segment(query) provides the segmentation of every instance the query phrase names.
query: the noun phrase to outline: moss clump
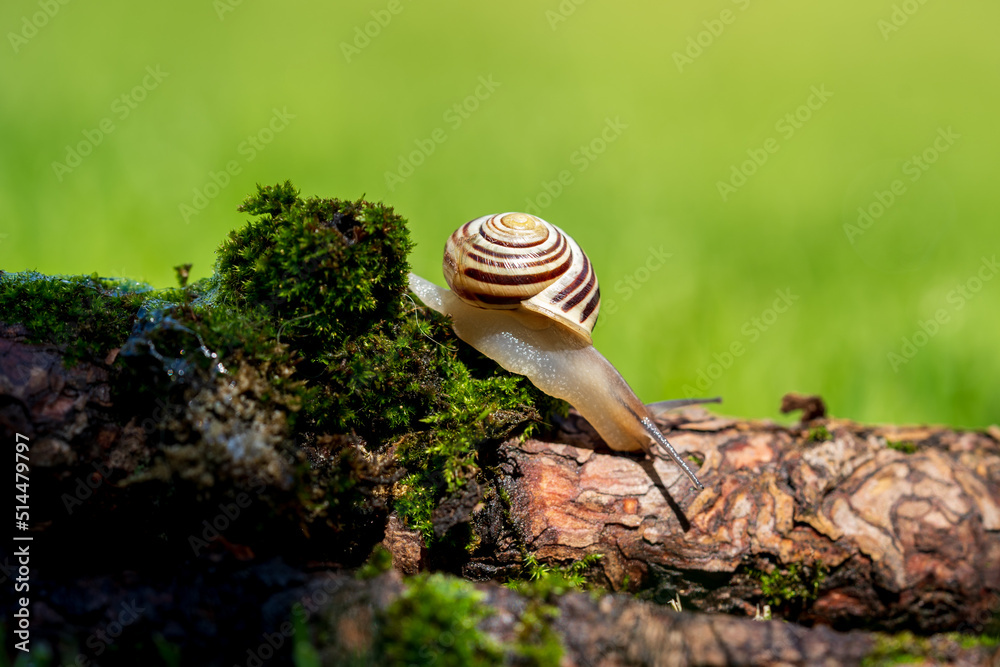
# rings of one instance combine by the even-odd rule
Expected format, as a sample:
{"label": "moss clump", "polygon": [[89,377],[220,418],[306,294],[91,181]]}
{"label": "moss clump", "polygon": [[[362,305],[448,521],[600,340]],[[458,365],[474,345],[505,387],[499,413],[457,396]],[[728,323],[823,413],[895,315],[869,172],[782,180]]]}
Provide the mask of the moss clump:
{"label": "moss clump", "polygon": [[786,611],[800,611],[810,602],[816,600],[826,575],[826,570],[822,564],[807,565],[793,563],[784,569],[776,567],[772,572],[752,571],[751,575],[759,581],[764,602],[774,608]]}
{"label": "moss clump", "polygon": [[588,583],[586,576],[587,571],[598,563],[603,556],[599,554],[589,554],[567,565],[552,566],[539,563],[533,553],[524,555],[524,563],[520,579],[509,581],[504,585],[534,598],[545,598],[555,595],[560,595],[571,590],[582,591],[587,589]]}
{"label": "moss clump", "polygon": [[541,417],[533,404],[544,404],[546,398],[522,377],[503,374],[474,377],[468,368],[453,355],[442,367],[442,395],[447,398],[436,411],[421,420],[427,430],[414,433],[402,440],[397,452],[400,460],[410,472],[399,486],[398,511],[411,527],[418,529],[429,539],[442,536],[452,521],[443,520],[435,525],[434,512],[441,497],[458,493],[478,472],[479,448],[485,446],[495,447],[519,428],[530,428],[530,422],[540,421]]}
{"label": "moss clump", "polygon": [[829,432],[823,424],[810,429],[808,436],[808,439],[813,442],[823,442],[829,440],[831,436]]}
{"label": "moss clump", "polygon": [[374,645],[377,655],[374,664],[398,665],[431,664],[445,667],[453,665],[457,667],[496,665],[504,664],[502,647],[478,628],[479,622],[493,613],[492,609],[483,603],[484,595],[466,581],[438,574],[416,576],[410,580],[407,590],[381,614],[378,633]]}
{"label": "moss clump", "polygon": [[289,181],[272,187],[261,187],[240,206],[238,210],[261,217],[233,234],[220,246],[218,264],[220,295],[235,302],[268,307],[276,317],[286,322],[308,318],[304,325],[313,336],[335,336],[369,331],[382,321],[398,317],[407,281],[407,255],[412,246],[403,220],[388,207],[370,202],[315,198],[301,199]]}
{"label": "moss clump", "polygon": [[64,348],[64,362],[69,366],[81,361],[103,362],[110,351],[124,341],[136,320],[136,314],[151,288],[140,283],[104,279],[97,276],[44,276],[35,272],[13,274],[0,271],[0,322],[24,325],[30,343],[56,345]]}
{"label": "moss clump", "polygon": [[980,637],[955,633],[950,633],[928,637],[921,637],[907,631],[896,634],[877,634],[874,650],[860,663],[865,667],[879,667],[891,665],[924,664],[931,662],[935,664],[952,664],[960,650],[971,650],[979,648],[989,650],[1000,644],[996,638],[985,636]]}
{"label": "moss clump", "polygon": [[557,667],[562,664],[564,649],[559,635],[552,625],[559,614],[558,608],[539,599],[532,599],[523,611],[515,629],[516,633],[516,641],[512,650],[519,657],[519,663],[536,667]]}
{"label": "moss clump", "polygon": [[300,197],[290,182],[261,188],[240,206],[240,210],[259,217],[231,234],[219,248],[216,272],[218,291],[215,300],[226,307],[225,317],[210,323],[213,330],[242,337],[248,329],[261,331],[264,348],[257,350],[259,357],[279,355],[283,361],[296,367],[298,379],[309,378],[302,390],[302,401],[310,428],[327,432],[356,433],[366,441],[382,441],[408,429],[415,416],[425,414],[437,387],[421,380],[421,368],[435,362],[423,350],[407,347],[415,332],[400,331],[408,266],[405,259],[411,245],[404,220],[389,207],[370,202]]}
{"label": "moss clump", "polygon": [[[495,612],[484,601],[485,595],[463,580],[440,574],[421,574],[408,580],[408,589],[379,616],[378,630],[373,643],[375,654],[372,664],[486,665],[515,664],[536,667],[557,667],[561,662],[564,651],[558,634],[551,624],[560,612],[553,604],[555,597],[575,587],[557,583],[551,572],[517,589],[529,599],[515,627],[515,639],[509,643],[498,643],[480,630],[477,625]],[[596,558],[582,564],[582,568],[566,568],[581,571],[594,562]]]}
{"label": "moss clump", "polygon": [[[477,499],[480,452],[542,420],[538,409],[554,404],[522,377],[512,376],[458,341],[446,318],[417,305],[407,294],[407,254],[412,246],[405,221],[388,206],[362,200],[302,198],[289,182],[259,188],[239,208],[254,217],[220,244],[214,276],[189,284],[190,266],[177,266],[180,288],[153,290],[147,286],[92,277],[50,278],[34,274],[0,274],[0,321],[22,326],[31,342],[63,346],[66,362],[85,360],[103,363],[111,349],[122,348],[114,363],[113,410],[123,424],[133,420],[142,427],[146,448],[131,483],[164,482],[164,508],[180,502],[211,503],[214,486],[261,484],[255,472],[264,470],[263,485],[288,494],[252,506],[263,515],[273,508],[294,508],[299,522],[282,522],[295,531],[351,552],[342,562],[360,562],[380,536],[383,516],[395,504],[408,525],[418,527],[429,542],[442,539],[454,527],[467,522]],[[339,539],[317,539],[323,530],[335,532]],[[275,548],[273,540],[257,548]]]}
{"label": "moss clump", "polygon": [[892,441],[887,441],[886,446],[891,449],[907,454],[912,454],[918,451],[917,445],[911,441],[898,441],[900,442]]}
{"label": "moss clump", "polygon": [[979,636],[969,635],[964,635],[956,633],[948,633],[947,637],[956,642],[963,648],[967,649],[981,647],[991,648],[1000,646],[1000,635],[985,633]]}
{"label": "moss clump", "polygon": [[375,546],[364,565],[357,570],[355,577],[360,580],[367,580],[372,579],[392,569],[392,554],[380,544]]}
{"label": "moss clump", "polygon": [[587,587],[586,572],[600,560],[600,554],[589,554],[582,559],[564,566],[554,567],[539,563],[534,554],[525,554],[521,579],[508,582],[507,586],[526,596],[529,601],[516,627],[517,639],[513,649],[523,663],[540,667],[556,666],[560,664],[564,651],[560,638],[552,625],[560,612],[553,602],[560,596],[571,591],[584,591]]}
{"label": "moss clump", "polygon": [[[430,541],[441,537],[455,521],[434,522],[434,512],[444,498],[457,493],[478,474],[478,448],[492,445],[541,419],[533,406],[553,403],[522,377],[507,374],[459,344],[445,318],[418,306],[406,294],[408,265],[405,257],[411,246],[404,220],[387,207],[359,200],[302,199],[288,182],[271,187],[261,187],[240,208],[258,216],[221,245],[217,270],[219,300],[249,314],[250,327],[270,327],[271,337],[288,346],[287,361],[295,366],[294,378],[303,379],[299,430],[352,435],[364,446],[364,456],[379,456],[391,443],[406,472],[394,492],[400,515]],[[223,329],[226,323],[217,321],[212,328]]]}

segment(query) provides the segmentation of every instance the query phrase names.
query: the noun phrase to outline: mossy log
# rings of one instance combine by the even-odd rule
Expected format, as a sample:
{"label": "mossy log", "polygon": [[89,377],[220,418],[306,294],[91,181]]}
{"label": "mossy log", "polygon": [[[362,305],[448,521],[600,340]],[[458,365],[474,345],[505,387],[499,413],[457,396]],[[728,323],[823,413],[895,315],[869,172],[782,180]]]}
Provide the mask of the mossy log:
{"label": "mossy log", "polygon": [[[458,663],[445,658],[455,653],[461,641],[466,656],[494,649],[505,664],[553,664],[607,667],[622,665],[677,666],[690,665],[837,665],[918,663],[922,664],[987,665],[1000,657],[997,647],[963,645],[959,637],[942,635],[920,639],[908,635],[896,638],[862,631],[839,632],[824,627],[808,628],[786,622],[680,611],[618,595],[597,596],[572,592],[548,599],[492,585],[465,586],[465,590],[445,589],[443,580],[430,578],[406,587],[397,575],[387,574],[365,582],[334,577],[312,583],[304,595],[307,599],[322,587],[330,594],[309,625],[314,634],[325,632],[333,638],[320,653],[324,664],[333,664],[347,656],[356,656],[360,664],[489,664],[481,662]],[[471,595],[478,601],[479,636],[462,635],[463,619],[450,616],[447,610]],[[412,605],[433,600],[445,608],[427,625],[417,628]],[[540,634],[561,645],[561,662],[546,662],[544,641],[538,642]],[[410,645],[397,645],[390,661],[382,650],[386,636],[407,635]]]}
{"label": "mossy log", "polygon": [[[1000,590],[1000,446],[994,434],[927,427],[866,426],[845,420],[819,418],[789,429],[772,423],[719,417],[696,407],[662,419],[660,425],[677,449],[696,461],[705,489],[698,493],[672,462],[628,456],[604,448],[588,424],[571,413],[551,439],[504,442],[498,453],[496,485],[506,492],[490,495],[478,517],[480,534],[493,545],[521,543],[543,563],[569,562],[598,553],[603,580],[615,590],[643,590],[662,602],[679,595],[687,608],[746,615],[765,602],[783,617],[841,627],[911,628],[929,632],[980,625],[997,609]],[[502,551],[499,559],[480,558],[465,569],[470,575],[504,566]]]}
{"label": "mossy log", "polygon": [[[667,416],[661,424],[707,485],[697,494],[674,464],[608,451],[585,422],[517,377],[457,341],[447,321],[406,296],[406,221],[380,203],[299,197],[287,183],[259,189],[240,209],[257,217],[222,243],[214,276],[173,289],[158,290],[126,280],[0,273],[0,439],[29,443],[32,638],[34,664],[292,664],[399,664],[670,664],[849,663],[904,653],[972,664],[990,655],[985,647],[963,650],[960,643],[990,644],[1000,603],[1000,434],[865,426],[822,418],[818,401],[802,403],[812,421],[795,428],[718,417],[694,408]],[[589,584],[641,596],[568,594],[557,565],[587,563]],[[963,637],[885,638],[858,631],[873,628],[964,632]],[[387,573],[365,581],[383,558],[382,542],[408,580]],[[17,563],[9,545],[0,545],[0,577],[12,579]],[[411,642],[444,623],[429,657]],[[767,606],[788,623],[754,623],[746,618]],[[0,622],[10,629],[17,600],[0,601]],[[731,614],[673,613],[669,601],[689,611]],[[312,612],[297,620],[297,600]]]}

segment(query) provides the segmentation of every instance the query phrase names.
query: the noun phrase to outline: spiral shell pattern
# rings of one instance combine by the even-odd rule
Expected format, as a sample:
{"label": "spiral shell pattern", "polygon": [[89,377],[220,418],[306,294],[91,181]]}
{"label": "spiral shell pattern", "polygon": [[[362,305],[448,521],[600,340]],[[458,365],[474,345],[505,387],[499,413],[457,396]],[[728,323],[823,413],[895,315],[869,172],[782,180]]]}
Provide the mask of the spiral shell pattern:
{"label": "spiral shell pattern", "polygon": [[466,302],[482,308],[525,309],[546,315],[588,341],[600,309],[600,293],[596,276],[588,259],[573,239],[557,227],[535,216],[522,213],[504,213],[476,218],[454,232],[445,244],[444,275],[451,289]]}

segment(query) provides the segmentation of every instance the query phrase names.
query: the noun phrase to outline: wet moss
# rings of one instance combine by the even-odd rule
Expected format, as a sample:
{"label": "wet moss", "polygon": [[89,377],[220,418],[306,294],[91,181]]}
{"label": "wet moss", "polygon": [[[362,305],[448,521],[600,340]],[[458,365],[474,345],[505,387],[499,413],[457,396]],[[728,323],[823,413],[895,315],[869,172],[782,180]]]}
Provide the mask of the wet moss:
{"label": "wet moss", "polygon": [[110,351],[124,341],[135,322],[138,309],[151,291],[150,286],[132,281],[104,279],[97,276],[45,276],[36,272],[16,273],[0,272],[0,323],[24,325],[28,340],[33,343],[53,345],[64,348],[64,361],[69,367],[80,361],[102,363]]}
{"label": "wet moss", "polygon": [[[0,321],[23,326],[31,342],[62,346],[67,362],[104,362],[117,347],[113,402],[120,422],[141,426],[149,451],[127,483],[130,488],[153,481],[165,485],[156,505],[189,512],[218,501],[234,485],[255,490],[261,498],[240,536],[265,550],[278,548],[273,529],[299,533],[347,553],[342,563],[361,562],[380,537],[385,514],[395,507],[410,526],[420,528],[429,544],[445,539],[476,539],[470,532],[450,530],[467,522],[478,493],[482,451],[535,426],[556,402],[541,394],[524,378],[508,374],[456,339],[447,319],[417,304],[407,293],[407,254],[412,246],[405,221],[389,207],[364,200],[304,198],[287,182],[259,188],[239,208],[252,217],[221,244],[213,276],[189,284],[187,264],[178,266],[178,287],[156,291],[142,284],[88,277],[46,277],[35,274],[0,274]],[[316,540],[329,532],[336,540]]]}
{"label": "wet moss", "polygon": [[288,182],[274,187],[261,187],[240,208],[259,217],[231,235],[220,249],[218,265],[219,298],[278,326],[274,336],[293,351],[296,378],[309,378],[300,391],[302,410],[298,430],[355,435],[366,457],[377,457],[392,445],[403,470],[392,495],[401,517],[432,542],[447,531],[435,528],[433,514],[444,499],[457,493],[479,474],[478,452],[541,420],[534,405],[548,402],[526,379],[507,374],[458,343],[446,319],[416,304],[406,293],[408,266],[405,259],[411,245],[404,220],[387,207],[363,201],[301,199]]}

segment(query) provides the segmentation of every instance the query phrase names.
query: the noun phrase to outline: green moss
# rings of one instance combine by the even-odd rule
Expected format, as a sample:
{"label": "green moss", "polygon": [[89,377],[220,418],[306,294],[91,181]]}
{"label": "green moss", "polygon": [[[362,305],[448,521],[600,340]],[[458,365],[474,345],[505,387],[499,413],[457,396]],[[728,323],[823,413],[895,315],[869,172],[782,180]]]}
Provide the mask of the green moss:
{"label": "green moss", "polygon": [[[515,626],[513,641],[499,643],[479,628],[480,624],[496,612],[485,600],[486,596],[465,580],[442,574],[421,574],[406,580],[405,592],[376,617],[375,632],[370,653],[348,657],[342,664],[494,665],[509,664],[542,667],[558,667],[564,653],[560,638],[552,623],[559,613],[554,603],[555,597],[568,589],[562,586],[552,587],[535,581],[521,592],[529,598]],[[583,567],[597,560],[590,559]]]}
{"label": "green moss", "polygon": [[[407,524],[421,531],[429,543],[443,536],[434,527],[433,512],[444,498],[457,492],[479,473],[478,452],[541,420],[533,405],[554,405],[522,377],[511,376],[457,342],[446,319],[416,304],[406,295],[407,273],[406,255],[411,245],[405,223],[391,208],[363,201],[302,199],[288,182],[272,187],[261,187],[240,209],[260,217],[229,237],[220,249],[218,266],[219,298],[278,329],[273,335],[296,352],[296,377],[312,378],[301,390],[302,412],[297,427],[322,432],[357,434],[371,452],[396,442],[396,456],[407,472],[396,489],[396,509]],[[214,329],[225,329],[225,322],[215,322]],[[246,322],[237,322],[239,330],[247,329]]]}
{"label": "green moss", "polygon": [[980,647],[992,648],[1000,645],[1000,636],[988,634],[978,635],[967,635],[956,633],[950,633],[946,635],[950,640],[957,642],[963,649],[968,649]]}
{"label": "green moss", "polygon": [[810,429],[808,436],[809,440],[815,442],[823,442],[828,440],[832,437],[824,425],[820,425]]}
{"label": "green moss", "polygon": [[92,276],[46,276],[33,272],[13,274],[0,271],[0,322],[24,325],[30,343],[55,345],[64,348],[64,361],[68,366],[82,360],[102,363],[110,351],[126,339],[136,319],[138,310],[151,290],[148,286],[128,281],[115,281]]}
{"label": "green moss", "polygon": [[165,638],[162,633],[157,632],[153,634],[152,639],[157,654],[165,667],[178,667],[182,664],[181,655],[181,647],[177,644]]}
{"label": "green moss", "polygon": [[918,451],[918,447],[912,441],[901,441],[897,442],[893,441],[887,441],[886,446],[891,449],[907,454],[912,454]]}
{"label": "green moss", "polygon": [[320,653],[313,644],[306,623],[305,614],[299,613],[292,613],[293,633],[293,662],[296,667],[321,667],[322,663]]}
{"label": "green moss", "polygon": [[302,199],[290,183],[261,187],[239,209],[259,217],[231,234],[218,250],[217,273],[218,292],[212,302],[227,306],[225,316],[211,323],[213,329],[227,336],[257,330],[263,346],[254,350],[258,359],[275,358],[296,367],[298,379],[311,379],[302,386],[301,395],[308,426],[317,431],[359,434],[365,441],[379,443],[411,428],[416,417],[426,415],[437,387],[420,371],[436,362],[426,346],[412,346],[416,326],[401,318],[408,268],[406,257],[411,245],[404,220],[387,207],[376,203],[314,198]]}
{"label": "green moss", "polygon": [[230,234],[219,250],[218,268],[221,295],[238,303],[265,304],[283,321],[306,320],[302,325],[314,336],[336,336],[369,331],[381,321],[395,318],[401,310],[401,296],[406,288],[408,267],[406,257],[412,245],[402,219],[389,207],[361,200],[351,201],[315,198],[301,199],[289,181],[275,186],[260,187],[238,209],[261,218]]}
{"label": "green moss", "polygon": [[436,411],[421,420],[427,429],[401,441],[397,454],[400,460],[412,472],[403,481],[397,509],[410,526],[420,530],[428,540],[434,538],[433,511],[442,497],[455,493],[479,473],[478,454],[480,446],[495,447],[516,431],[542,419],[533,404],[544,403],[544,397],[522,377],[500,374],[477,378],[455,356],[442,362],[441,392],[446,399]]}
{"label": "green moss", "polygon": [[986,636],[975,636],[950,633],[928,637],[921,637],[907,631],[896,634],[877,634],[874,650],[861,662],[864,667],[869,667],[910,664],[925,664],[929,661],[936,664],[945,663],[950,664],[954,661],[956,652],[961,649],[967,650],[979,648],[991,649],[1000,644],[1000,640]]}
{"label": "green moss", "polygon": [[810,602],[816,600],[826,574],[823,564],[816,564],[811,566],[798,563],[793,563],[784,569],[776,567],[772,572],[751,571],[751,575],[759,581],[764,602],[773,607],[785,610],[792,608],[800,609]]}
{"label": "green moss", "polygon": [[521,578],[507,582],[506,586],[531,597],[542,599],[560,595],[572,590],[582,591],[588,589],[587,571],[598,563],[603,556],[599,554],[588,554],[581,559],[565,565],[554,566],[539,563],[534,554],[527,553],[524,557]]}
{"label": "green moss", "polygon": [[386,548],[381,545],[376,545],[366,562],[356,573],[357,579],[366,580],[372,579],[392,568],[392,555]]}
{"label": "green moss", "polygon": [[[562,403],[543,396],[525,378],[508,374],[456,339],[446,318],[417,305],[407,293],[407,254],[412,246],[405,221],[389,207],[363,200],[302,198],[289,182],[258,189],[239,209],[254,217],[220,244],[214,276],[188,284],[189,265],[177,266],[179,288],[152,291],[148,286],[89,277],[48,278],[33,274],[0,274],[0,320],[25,325],[30,341],[64,346],[67,360],[103,361],[111,348],[122,347],[115,365],[123,372],[114,398],[123,418],[150,424],[159,448],[172,448],[172,457],[156,455],[133,481],[182,477],[208,484],[227,475],[225,451],[204,446],[213,434],[267,435],[265,445],[281,452],[288,463],[268,467],[293,476],[304,530],[320,521],[342,535],[361,525],[378,526],[377,513],[396,507],[409,526],[419,528],[430,544],[465,518],[435,523],[435,511],[443,501],[460,493],[480,474],[479,453],[539,423],[544,412]],[[243,407],[237,410],[218,398],[223,389]]]}
{"label": "green moss", "polygon": [[909,632],[902,632],[894,635],[883,634],[877,635],[875,648],[862,662],[863,667],[869,667],[918,663],[923,661],[930,644],[926,638],[916,636]]}
{"label": "green moss", "polygon": [[887,667],[893,665],[921,665],[926,664],[925,659],[918,655],[909,653],[903,650],[897,651],[877,652],[865,658],[862,662],[862,667]]}
{"label": "green moss", "polygon": [[553,627],[553,622],[560,612],[553,602],[560,596],[571,591],[582,591],[589,588],[585,573],[601,559],[600,554],[589,554],[582,559],[566,565],[556,566],[541,564],[533,554],[525,554],[521,578],[504,584],[528,598],[528,602],[516,628],[517,638],[513,650],[525,664],[541,666],[559,666],[564,650],[558,634]]}
{"label": "green moss", "polygon": [[483,603],[484,595],[466,581],[438,574],[417,576],[409,580],[407,590],[381,614],[378,632],[374,645],[377,653],[375,664],[407,665],[412,664],[431,664],[445,667],[453,665],[457,667],[504,664],[502,647],[478,628],[479,622],[493,613],[493,609]]}
{"label": "green moss", "polygon": [[515,629],[516,641],[513,647],[513,653],[519,657],[518,663],[538,667],[557,667],[562,664],[564,650],[559,635],[553,627],[553,621],[558,617],[559,609],[553,605],[546,604],[538,600],[531,600],[522,613]]}

